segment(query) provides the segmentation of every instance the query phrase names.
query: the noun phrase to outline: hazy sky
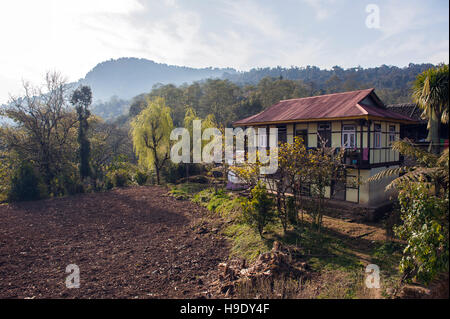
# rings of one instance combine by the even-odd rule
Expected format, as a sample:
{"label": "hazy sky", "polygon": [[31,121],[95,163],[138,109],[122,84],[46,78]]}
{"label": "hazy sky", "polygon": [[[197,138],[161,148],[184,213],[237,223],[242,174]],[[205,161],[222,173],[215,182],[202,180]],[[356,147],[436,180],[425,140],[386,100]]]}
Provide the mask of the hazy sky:
{"label": "hazy sky", "polygon": [[[449,0],[417,1],[413,0],[385,1],[367,0],[274,0],[270,1],[250,0],[164,0],[1,0],[0,5],[0,103],[6,102],[9,93],[19,94],[22,78],[39,84],[47,70],[59,70],[71,81],[78,80],[99,62],[113,58],[126,57],[141,57],[164,63],[197,67],[232,67],[243,70],[261,66],[298,66],[315,65],[327,68],[337,65],[345,67],[361,66],[365,67],[378,66],[382,64],[404,66],[411,62],[416,63],[429,62],[433,63],[448,62],[449,48]],[[365,8],[370,4],[375,4],[379,9],[379,28],[367,28],[366,21],[369,14]]]}

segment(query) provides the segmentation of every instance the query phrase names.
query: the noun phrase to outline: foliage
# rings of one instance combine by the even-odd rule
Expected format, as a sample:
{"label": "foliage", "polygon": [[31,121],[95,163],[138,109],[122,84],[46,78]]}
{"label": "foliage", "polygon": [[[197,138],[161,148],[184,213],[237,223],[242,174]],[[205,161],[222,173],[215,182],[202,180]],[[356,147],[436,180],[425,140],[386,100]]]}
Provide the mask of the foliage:
{"label": "foliage", "polygon": [[90,115],[89,106],[92,102],[92,92],[89,86],[81,86],[73,92],[71,98],[71,104],[75,107],[78,117],[78,135],[79,151],[78,149],[80,177],[83,179],[91,175],[90,158],[90,143],[87,137],[87,133],[89,128],[88,119]]}
{"label": "foliage", "polygon": [[146,101],[147,107],[131,122],[131,133],[135,152],[139,159],[141,165],[150,169],[154,168],[157,176],[157,183],[160,184],[160,179],[161,171],[168,161],[170,153],[170,141],[169,137],[173,127],[172,119],[170,113],[170,109],[166,105],[164,99],[158,98],[151,100],[148,97]]}
{"label": "foliage", "polygon": [[114,187],[122,187],[127,186],[127,185],[131,179],[131,177],[129,171],[123,168],[119,168],[110,172],[107,176],[111,181]]}
{"label": "foliage", "polygon": [[309,213],[313,220],[312,225],[320,231],[323,217],[326,194],[326,189],[330,187],[334,183],[339,184],[339,182],[345,181],[345,167],[342,163],[342,159],[344,150],[342,149],[338,152],[333,148],[322,147],[309,151],[309,181],[311,192],[311,196],[315,201],[315,207],[309,211]]}
{"label": "foliage", "polygon": [[22,162],[17,168],[14,173],[11,179],[11,183],[9,195],[9,200],[14,201],[24,201],[35,200],[39,199],[43,196],[42,192],[42,188],[40,185],[41,181],[38,174],[31,164],[26,162]]}
{"label": "foliage", "polygon": [[448,123],[449,105],[449,65],[444,64],[437,67],[431,68],[426,70],[417,76],[413,86],[413,99],[423,110],[423,116],[428,119],[428,128],[429,132],[427,140],[431,142],[430,146],[434,153],[439,153],[440,135],[440,122]]}
{"label": "foliage", "polygon": [[5,201],[7,198],[10,190],[11,182],[11,178],[13,170],[12,164],[13,162],[10,158],[9,154],[6,152],[0,152],[0,202]]}
{"label": "foliage", "polygon": [[132,176],[134,176],[136,172],[136,167],[130,163],[126,155],[121,154],[115,157],[111,163],[106,168],[105,189],[109,189],[113,187],[123,187],[128,185],[132,180]]}
{"label": "foliage", "polygon": [[272,199],[267,191],[266,187],[260,182],[251,190],[251,199],[247,200],[242,200],[243,216],[243,221],[248,224],[256,228],[261,237],[263,237],[263,231],[267,224],[273,221],[274,216],[273,207],[274,204]]}
{"label": "foliage", "polygon": [[314,200],[315,206],[307,211],[313,219],[313,225],[320,231],[324,209],[327,188],[333,183],[343,181],[345,177],[345,168],[342,162],[343,150],[338,151],[333,148],[321,147],[314,149],[307,150],[301,138],[296,136],[293,143],[281,143],[278,148],[278,168],[277,172],[271,175],[263,176],[261,173],[261,164],[259,160],[259,153],[257,153],[257,159],[256,163],[251,163],[247,162],[242,165],[230,167],[236,176],[248,186],[253,187],[262,181],[265,181],[268,188],[274,194],[277,214],[285,232],[290,222],[287,201],[290,196],[294,195],[294,201],[290,203],[291,214],[299,209],[303,211],[306,207],[302,202],[302,194],[307,187],[310,191],[310,196]]}
{"label": "foliage", "polygon": [[441,192],[446,193],[449,188],[449,151],[447,148],[439,157],[435,154],[427,152],[417,147],[415,147],[411,141],[406,139],[401,141],[397,141],[392,144],[392,149],[399,152],[401,154],[414,160],[417,164],[414,166],[403,166],[391,169],[387,169],[375,175],[368,179],[368,182],[375,181],[390,176],[400,176],[395,178],[391,183],[387,185],[386,189],[398,188],[403,182],[426,182],[434,184],[436,195]]}
{"label": "foliage", "polygon": [[444,198],[435,196],[429,186],[423,183],[412,183],[404,182],[399,185],[399,195],[398,197],[401,209],[401,218],[403,223],[395,228],[396,234],[407,242],[407,246],[404,251],[404,255],[400,265],[402,271],[427,283],[434,278],[441,272],[448,272],[449,268],[449,230],[448,226],[449,210],[448,192]]}
{"label": "foliage", "polygon": [[70,176],[76,168],[72,165],[76,160],[76,125],[77,121],[76,114],[68,108],[68,87],[60,74],[56,73],[47,73],[45,91],[39,87],[34,87],[25,82],[24,86],[25,96],[20,98],[12,98],[7,106],[2,107],[0,114],[14,121],[14,126],[6,127],[1,131],[2,139],[8,152],[15,152],[20,160],[32,162],[38,169],[43,181],[48,188],[50,194],[60,195],[58,184],[56,180],[58,176],[65,175]]}
{"label": "foliage", "polygon": [[141,186],[145,185],[147,181],[149,176],[144,172],[140,170],[138,170],[134,176],[134,180],[137,184]]}
{"label": "foliage", "polygon": [[[125,161],[134,162],[134,155],[131,142],[128,136],[128,132],[125,128],[116,126],[116,124],[106,123],[97,117],[91,116],[89,121],[90,128],[90,138],[89,138],[91,146],[90,161],[90,165],[92,169],[92,180],[94,184],[94,189],[98,190],[105,186],[106,179],[105,181],[107,171],[109,166],[121,156],[118,155],[122,154],[121,158]],[[112,183],[108,186],[112,187]]]}

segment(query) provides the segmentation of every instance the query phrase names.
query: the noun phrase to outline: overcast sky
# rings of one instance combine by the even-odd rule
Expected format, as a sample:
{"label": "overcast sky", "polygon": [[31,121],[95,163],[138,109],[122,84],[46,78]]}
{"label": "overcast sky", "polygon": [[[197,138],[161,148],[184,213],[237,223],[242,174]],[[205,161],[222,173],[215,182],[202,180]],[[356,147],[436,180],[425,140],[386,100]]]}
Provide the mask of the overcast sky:
{"label": "overcast sky", "polygon": [[[368,0],[276,0],[269,1],[247,0],[81,0],[0,0],[0,103],[6,102],[9,94],[19,94],[22,79],[39,84],[47,70],[58,70],[72,82],[81,78],[98,63],[112,58],[127,57],[140,57],[163,63],[196,67],[231,67],[241,70],[266,66],[299,66],[314,65],[324,68],[339,65],[346,68],[355,66],[370,67],[384,64],[405,66],[409,63],[430,63],[448,62],[449,48],[449,0],[388,0],[384,1]],[[368,4],[375,4],[379,10],[379,28],[369,28],[366,24],[367,16],[374,17],[375,11],[365,12]]]}

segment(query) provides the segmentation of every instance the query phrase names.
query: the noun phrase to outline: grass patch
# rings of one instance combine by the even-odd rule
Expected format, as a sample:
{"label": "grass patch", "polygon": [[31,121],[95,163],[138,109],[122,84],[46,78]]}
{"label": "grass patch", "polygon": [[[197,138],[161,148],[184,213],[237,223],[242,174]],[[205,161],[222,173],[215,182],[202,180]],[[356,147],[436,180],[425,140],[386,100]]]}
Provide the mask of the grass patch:
{"label": "grass patch", "polygon": [[169,195],[170,194],[177,199],[182,200],[191,200],[194,195],[203,190],[207,187],[207,185],[198,183],[185,183],[181,184],[173,185],[168,186],[170,187]]}
{"label": "grass patch", "polygon": [[223,234],[230,239],[232,244],[231,249],[230,256],[238,258],[244,258],[251,263],[262,253],[268,252],[272,247],[271,243],[261,238],[258,233],[254,231],[254,229],[247,225],[238,223],[234,223],[227,227],[223,230]]}

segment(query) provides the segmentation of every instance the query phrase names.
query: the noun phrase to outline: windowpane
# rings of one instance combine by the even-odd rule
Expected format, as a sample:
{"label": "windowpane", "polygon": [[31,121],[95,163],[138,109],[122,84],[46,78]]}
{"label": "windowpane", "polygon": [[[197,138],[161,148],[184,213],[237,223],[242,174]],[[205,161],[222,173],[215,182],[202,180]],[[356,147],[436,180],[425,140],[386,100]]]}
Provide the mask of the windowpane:
{"label": "windowpane", "polygon": [[396,138],[395,133],[395,125],[390,125],[389,128],[389,141],[391,145],[392,143],[393,142],[394,142]]}

